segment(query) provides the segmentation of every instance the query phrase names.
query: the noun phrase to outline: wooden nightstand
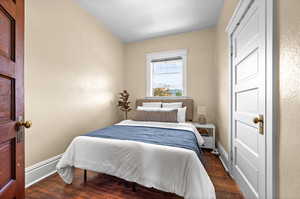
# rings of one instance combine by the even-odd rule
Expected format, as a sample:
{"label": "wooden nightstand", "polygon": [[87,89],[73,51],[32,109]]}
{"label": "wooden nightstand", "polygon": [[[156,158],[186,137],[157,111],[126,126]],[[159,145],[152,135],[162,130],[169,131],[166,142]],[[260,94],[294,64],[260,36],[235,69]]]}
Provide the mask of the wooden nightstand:
{"label": "wooden nightstand", "polygon": [[191,123],[193,124],[201,135],[204,140],[204,144],[201,146],[200,146],[201,148],[212,149],[212,153],[217,155],[219,154],[217,148],[216,149],[215,138],[215,129],[216,129],[214,124],[200,124],[196,122]]}

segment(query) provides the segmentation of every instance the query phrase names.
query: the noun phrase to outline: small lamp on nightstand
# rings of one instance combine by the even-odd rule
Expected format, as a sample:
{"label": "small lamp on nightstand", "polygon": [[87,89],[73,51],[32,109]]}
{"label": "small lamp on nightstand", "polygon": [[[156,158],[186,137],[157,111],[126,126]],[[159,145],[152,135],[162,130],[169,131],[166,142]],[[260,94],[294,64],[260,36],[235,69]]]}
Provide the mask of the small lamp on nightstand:
{"label": "small lamp on nightstand", "polygon": [[207,123],[206,116],[206,108],[207,107],[198,105],[197,107],[198,121],[200,124],[205,124]]}

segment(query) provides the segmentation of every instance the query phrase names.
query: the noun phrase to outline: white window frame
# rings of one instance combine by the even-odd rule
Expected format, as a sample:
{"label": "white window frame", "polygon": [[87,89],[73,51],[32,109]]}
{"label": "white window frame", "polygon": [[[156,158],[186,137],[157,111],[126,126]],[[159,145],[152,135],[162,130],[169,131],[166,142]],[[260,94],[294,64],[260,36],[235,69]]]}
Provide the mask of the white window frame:
{"label": "white window frame", "polygon": [[168,96],[165,98],[171,97],[178,98],[187,96],[187,49],[181,49],[177,50],[167,51],[160,52],[150,53],[146,55],[146,67],[147,65],[146,75],[147,79],[146,80],[146,95],[147,97],[160,98],[165,96],[153,96],[152,93],[152,87],[151,83],[152,79],[152,68],[151,61],[157,59],[161,59],[177,57],[182,57],[183,63],[183,92],[182,96]]}

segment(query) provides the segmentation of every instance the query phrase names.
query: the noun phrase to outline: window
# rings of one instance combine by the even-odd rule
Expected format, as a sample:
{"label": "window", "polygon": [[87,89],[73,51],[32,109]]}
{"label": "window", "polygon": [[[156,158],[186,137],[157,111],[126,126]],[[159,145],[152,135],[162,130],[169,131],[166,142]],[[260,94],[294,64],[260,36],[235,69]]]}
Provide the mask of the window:
{"label": "window", "polygon": [[177,51],[173,51],[156,53],[148,54],[147,57],[147,68],[148,66],[147,75],[147,96],[154,97],[168,96],[172,97],[181,96],[186,96],[186,50],[179,50]]}

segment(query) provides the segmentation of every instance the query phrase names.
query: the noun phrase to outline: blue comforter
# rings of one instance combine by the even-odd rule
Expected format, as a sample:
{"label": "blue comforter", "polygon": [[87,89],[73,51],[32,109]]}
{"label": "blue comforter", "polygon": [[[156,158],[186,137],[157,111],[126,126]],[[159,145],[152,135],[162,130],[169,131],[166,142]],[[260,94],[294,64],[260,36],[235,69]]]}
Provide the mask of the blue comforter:
{"label": "blue comforter", "polygon": [[85,134],[85,136],[104,138],[112,139],[125,140],[135,141],[152,144],[176,147],[187,149],[194,151],[198,156],[201,160],[200,156],[201,152],[196,137],[192,131],[154,127],[130,126],[120,125],[115,125],[102,129],[98,130]]}

